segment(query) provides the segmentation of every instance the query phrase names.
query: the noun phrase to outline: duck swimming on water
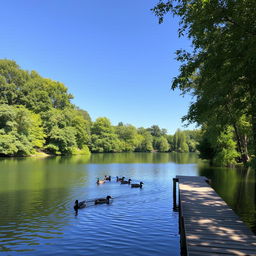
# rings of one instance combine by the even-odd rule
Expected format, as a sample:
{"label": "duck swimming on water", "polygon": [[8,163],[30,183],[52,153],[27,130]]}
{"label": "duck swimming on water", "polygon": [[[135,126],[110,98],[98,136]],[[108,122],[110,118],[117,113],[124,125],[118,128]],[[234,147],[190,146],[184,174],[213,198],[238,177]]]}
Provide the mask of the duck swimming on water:
{"label": "duck swimming on water", "polygon": [[86,201],[77,202],[79,201],[77,200],[75,201],[74,210],[77,211],[79,210],[77,209],[81,209],[86,207]]}
{"label": "duck swimming on water", "polygon": [[98,178],[97,177],[97,182],[95,182],[99,185],[100,184],[104,184],[105,182],[105,180],[101,180]]}
{"label": "duck swimming on water", "polygon": [[112,181],[111,180],[111,176],[109,176],[105,175],[104,180]]}
{"label": "duck swimming on water", "polygon": [[109,202],[112,197],[110,196],[105,197],[107,198],[100,198],[95,200],[95,205],[98,204],[105,204],[103,203],[109,204]]}
{"label": "duck swimming on water", "polygon": [[131,188],[142,188],[142,185],[145,183],[141,182],[138,184],[131,184]]}
{"label": "duck swimming on water", "polygon": [[130,178],[128,181],[123,180],[122,179],[121,184],[130,184],[131,180]]}
{"label": "duck swimming on water", "polygon": [[116,178],[116,182],[120,181],[124,181],[125,177],[119,178],[117,175]]}

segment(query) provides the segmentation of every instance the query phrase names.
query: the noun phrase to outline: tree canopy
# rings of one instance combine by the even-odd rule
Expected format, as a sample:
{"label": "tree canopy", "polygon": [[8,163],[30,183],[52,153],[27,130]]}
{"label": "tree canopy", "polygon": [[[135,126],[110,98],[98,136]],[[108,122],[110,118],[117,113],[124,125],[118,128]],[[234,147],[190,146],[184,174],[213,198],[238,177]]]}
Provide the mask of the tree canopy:
{"label": "tree canopy", "polygon": [[[251,154],[256,154],[256,92],[255,79],[256,73],[254,72],[256,61],[256,26],[255,22],[256,6],[256,1],[250,0],[239,1],[231,0],[179,0],[161,1],[151,10],[158,16],[160,24],[167,13],[171,13],[179,18],[179,26],[178,30],[179,36],[187,36],[192,42],[192,50],[184,50],[180,49],[176,51],[177,60],[181,62],[180,71],[178,75],[173,80],[172,85],[172,89],[180,89],[184,94],[188,93],[192,95],[194,100],[190,106],[188,113],[183,119],[189,123],[195,122],[202,126],[206,132],[213,127],[217,129],[214,144],[225,134],[229,134],[231,131],[230,139],[235,142],[235,149],[240,155],[226,153],[232,156],[229,162],[234,162],[235,159],[245,162],[249,160],[248,149],[248,145],[251,144]],[[227,163],[223,155],[223,162]]]}
{"label": "tree canopy", "polygon": [[[76,108],[71,102],[72,96],[68,91],[64,84],[53,80],[41,77],[37,72],[33,71],[29,72],[21,69],[14,61],[6,60],[0,60],[0,82],[1,124],[1,139],[0,153],[4,155],[29,155],[35,152],[36,149],[41,149],[54,154],[71,154],[75,152],[84,152],[88,153],[88,146],[90,130],[90,118],[87,112]],[[12,145],[8,145],[10,141],[13,141]]]}
{"label": "tree canopy", "polygon": [[81,154],[89,154],[90,152],[146,152],[157,151],[161,152],[176,151],[183,152],[194,151],[190,145],[194,145],[192,140],[182,131],[178,131],[183,137],[183,145],[187,150],[181,150],[180,146],[176,147],[170,144],[173,143],[168,139],[167,130],[154,125],[148,128],[137,128],[130,124],[125,124],[121,122],[116,126],[112,125],[109,119],[105,117],[99,117],[93,122],[88,112],[78,107],[71,103],[72,96],[65,85],[57,81],[42,77],[35,71],[29,72],[21,69],[14,61],[6,60],[0,60],[0,155],[7,156],[25,156],[34,154],[38,151],[42,151],[50,154],[58,155]]}

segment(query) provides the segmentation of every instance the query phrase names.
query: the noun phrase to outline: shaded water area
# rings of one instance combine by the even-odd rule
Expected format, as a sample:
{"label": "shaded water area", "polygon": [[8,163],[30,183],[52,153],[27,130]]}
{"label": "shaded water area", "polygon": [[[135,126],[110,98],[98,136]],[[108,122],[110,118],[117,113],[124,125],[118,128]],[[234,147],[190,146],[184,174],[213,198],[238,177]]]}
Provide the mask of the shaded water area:
{"label": "shaded water area", "polygon": [[[218,168],[211,168],[205,163],[199,160],[196,154],[158,153],[123,153],[121,154],[94,154],[90,157],[83,156],[65,157],[38,158],[0,159],[0,255],[97,255],[136,255],[140,256],[161,255],[179,255],[178,213],[172,211],[172,178],[178,175],[202,175],[211,179],[214,188],[237,214],[241,217],[256,234],[256,175],[254,170]],[[103,179],[104,175],[119,176],[124,176],[131,179],[135,183],[143,181],[145,186],[141,189],[133,189],[128,185],[121,185],[114,180],[98,186],[96,182],[97,176]],[[110,195],[114,198],[110,205],[95,205],[91,202],[88,207],[80,210],[76,217],[73,207],[75,200],[89,200]]]}

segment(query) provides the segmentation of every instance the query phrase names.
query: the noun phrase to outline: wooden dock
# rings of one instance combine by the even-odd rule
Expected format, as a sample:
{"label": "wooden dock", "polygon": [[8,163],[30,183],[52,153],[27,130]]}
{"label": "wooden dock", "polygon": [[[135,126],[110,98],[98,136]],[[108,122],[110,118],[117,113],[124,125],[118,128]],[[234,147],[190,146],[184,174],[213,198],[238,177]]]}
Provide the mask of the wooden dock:
{"label": "wooden dock", "polygon": [[206,255],[206,256],[221,255],[256,255],[256,237],[250,230],[224,201],[210,186],[207,181],[207,178],[200,176],[177,176],[173,179],[174,191],[174,204],[176,204],[176,182],[178,182],[179,194],[180,231],[181,241],[181,255],[195,256]]}

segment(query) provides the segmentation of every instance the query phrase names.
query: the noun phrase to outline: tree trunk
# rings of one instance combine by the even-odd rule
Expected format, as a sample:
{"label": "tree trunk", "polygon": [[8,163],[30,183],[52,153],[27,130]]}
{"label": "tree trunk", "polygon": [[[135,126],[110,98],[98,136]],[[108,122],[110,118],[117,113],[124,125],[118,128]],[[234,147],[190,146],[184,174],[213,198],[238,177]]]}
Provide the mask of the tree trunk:
{"label": "tree trunk", "polygon": [[236,124],[233,124],[233,125],[235,132],[237,143],[238,150],[240,154],[240,161],[242,161],[245,165],[249,160],[249,158],[247,144],[247,138],[246,134],[242,134],[242,136],[239,132],[239,130]]}
{"label": "tree trunk", "polygon": [[252,112],[252,125],[253,141],[253,152],[255,156],[256,154],[256,107],[256,105],[254,109],[255,111],[253,114]]}
{"label": "tree trunk", "polygon": [[256,155],[256,88],[253,82],[252,82],[249,87],[251,100],[251,110],[250,108],[251,115],[252,121],[251,119],[252,127],[253,145],[253,154]]}
{"label": "tree trunk", "polygon": [[242,155],[242,159],[243,163],[247,163],[250,159],[248,151],[248,139],[246,134],[245,133],[242,137],[241,143],[242,145],[243,154]]}
{"label": "tree trunk", "polygon": [[242,158],[243,153],[242,150],[241,141],[238,131],[237,125],[235,124],[233,124],[234,129],[236,137],[238,150],[241,156],[241,160]]}

